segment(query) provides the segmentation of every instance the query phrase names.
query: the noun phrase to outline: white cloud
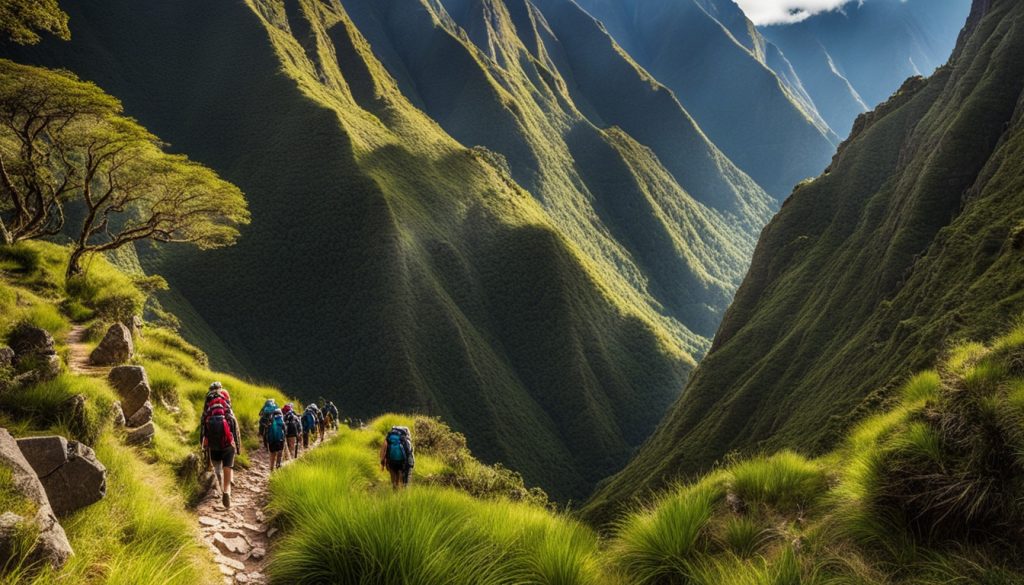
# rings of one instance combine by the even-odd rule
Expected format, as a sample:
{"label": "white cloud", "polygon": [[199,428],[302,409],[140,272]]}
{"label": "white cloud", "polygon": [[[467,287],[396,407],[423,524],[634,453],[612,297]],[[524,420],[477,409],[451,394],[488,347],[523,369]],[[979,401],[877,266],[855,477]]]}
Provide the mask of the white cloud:
{"label": "white cloud", "polygon": [[735,0],[755,25],[762,25],[792,23],[798,22],[821,12],[837,9],[853,1],[864,1],[862,0]]}

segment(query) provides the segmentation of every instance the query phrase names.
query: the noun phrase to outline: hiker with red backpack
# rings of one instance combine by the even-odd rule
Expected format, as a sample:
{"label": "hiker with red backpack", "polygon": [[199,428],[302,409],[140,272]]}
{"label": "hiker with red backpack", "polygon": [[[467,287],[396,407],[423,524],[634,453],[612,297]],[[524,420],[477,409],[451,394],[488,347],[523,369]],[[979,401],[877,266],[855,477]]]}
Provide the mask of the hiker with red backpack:
{"label": "hiker with red backpack", "polygon": [[381,468],[389,472],[392,486],[395,490],[407,487],[410,473],[414,465],[414,452],[411,439],[411,434],[408,427],[393,426],[386,436],[381,449],[380,458]]}
{"label": "hiker with red backpack", "polygon": [[220,382],[214,382],[210,387],[206,398],[200,426],[200,441],[214,467],[214,471],[222,494],[222,502],[225,508],[231,508],[231,488],[234,458],[236,454],[242,454],[241,440],[236,419],[231,409],[230,397]]}

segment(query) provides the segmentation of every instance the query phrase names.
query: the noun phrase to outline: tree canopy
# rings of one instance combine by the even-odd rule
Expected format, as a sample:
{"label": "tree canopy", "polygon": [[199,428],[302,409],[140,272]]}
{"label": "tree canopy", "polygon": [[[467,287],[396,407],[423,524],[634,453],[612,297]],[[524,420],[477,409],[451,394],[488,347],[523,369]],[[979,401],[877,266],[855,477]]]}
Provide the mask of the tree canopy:
{"label": "tree canopy", "polygon": [[[77,274],[84,254],[112,250],[136,240],[191,243],[203,249],[230,245],[238,236],[237,226],[250,221],[243,192],[210,169],[181,155],[169,154],[157,138],[132,119],[123,116],[121,104],[93,84],[79,80],[74,75],[0,60],[0,236],[5,243],[68,234],[74,243],[67,276]],[[66,208],[76,209],[74,225],[68,225]]]}
{"label": "tree canopy", "polygon": [[37,44],[41,39],[38,31],[48,32],[64,40],[70,40],[70,33],[68,27],[68,15],[60,9],[57,0],[3,0],[0,4],[0,34],[12,41],[19,44]]}

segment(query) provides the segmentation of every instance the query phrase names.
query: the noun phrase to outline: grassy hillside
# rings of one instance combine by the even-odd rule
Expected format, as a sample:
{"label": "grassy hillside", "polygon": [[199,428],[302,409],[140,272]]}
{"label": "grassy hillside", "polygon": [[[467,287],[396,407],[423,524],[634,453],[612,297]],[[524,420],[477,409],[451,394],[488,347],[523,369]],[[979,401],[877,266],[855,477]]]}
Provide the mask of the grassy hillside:
{"label": "grassy hillside", "polygon": [[[636,505],[613,524],[603,538],[565,515],[549,511],[514,487],[467,495],[479,482],[449,484],[437,478],[459,473],[451,469],[448,433],[432,421],[388,415],[372,422],[366,430],[344,431],[332,444],[272,478],[273,507],[285,535],[275,552],[273,577],[277,583],[482,584],[659,584],[716,585],[793,584],[921,585],[939,583],[1016,584],[1024,577],[1020,476],[1024,471],[1024,320],[989,345],[966,343],[950,347],[937,369],[920,372],[899,389],[887,409],[857,424],[831,453],[811,460],[791,451],[734,459],[692,483],[678,484]],[[377,448],[386,429],[397,422],[413,427],[420,444],[412,489],[392,494],[376,464]]]}
{"label": "grassy hillside", "polygon": [[881,108],[860,118],[825,175],[799,186],[763,234],[749,273],[719,331],[712,350],[669,415],[631,465],[598,493],[589,512],[599,518],[631,495],[705,469],[729,452],[796,447],[817,453],[835,444],[844,431],[886,399],[911,373],[932,363],[945,338],[954,337],[985,338],[1024,308],[1024,266],[1021,241],[1024,184],[1019,171],[1024,142],[1021,108],[1024,82],[1024,6],[1012,1],[977,2],[951,63],[928,80],[912,79]]}
{"label": "grassy hillside", "polygon": [[643,1],[585,0],[579,4],[604,24],[609,32],[638,63],[671,90],[708,136],[729,158],[773,196],[782,199],[797,182],[819,173],[826,165],[838,140],[797,86],[795,79],[780,78],[771,67],[784,71],[783,64],[770,61],[763,41],[732,1],[692,0]]}
{"label": "grassy hillside", "polygon": [[[286,398],[278,391],[208,371],[204,354],[171,331],[148,325],[138,342],[135,362],[147,368],[154,394],[156,434],[152,446],[132,447],[124,443],[124,431],[113,427],[111,407],[117,396],[104,380],[65,372],[52,381],[4,392],[0,399],[0,425],[18,437],[57,433],[90,445],[108,470],[106,498],[61,520],[75,553],[63,570],[34,571],[14,560],[0,576],[0,582],[38,585],[54,583],[113,584],[151,583],[159,577],[161,583],[187,585],[220,583],[219,573],[208,551],[195,536],[195,519],[186,506],[195,498],[198,485],[191,455],[197,451],[198,415],[210,380],[221,379],[231,391],[246,445],[253,449],[258,443],[255,436],[256,415],[265,397]],[[50,244],[34,243],[0,249],[0,340],[5,340],[11,329],[23,321],[49,330],[57,340],[58,351],[67,363],[65,336],[74,322],[101,334],[112,316],[111,307],[140,307],[144,297],[131,278],[99,257],[89,262],[86,275],[66,285],[63,278],[67,250]],[[65,402],[77,394],[85,399],[81,417],[69,412]],[[0,476],[0,493],[5,487]]]}
{"label": "grassy hillside", "polygon": [[[597,480],[621,467],[677,394],[693,362],[686,337],[668,327],[654,301],[638,301],[641,273],[630,282],[561,229],[561,224],[513,180],[500,157],[484,149],[466,149],[410,102],[375,53],[339,3],[293,1],[193,2],[86,2],[69,4],[73,42],[43,46],[16,56],[72,69],[121,98],[128,112],[178,149],[211,166],[246,192],[254,220],[236,247],[197,256],[143,249],[142,262],[168,278],[179,300],[192,332],[223,342],[209,345],[216,363],[240,363],[251,375],[277,381],[298,395],[329,394],[347,415],[366,418],[391,408],[441,415],[472,440],[483,460],[504,460],[563,500],[587,494]],[[577,459],[568,448],[583,433],[603,456]],[[679,267],[685,265],[678,232],[663,249]],[[720,305],[729,275],[703,280]],[[217,358],[224,348],[235,360]]]}

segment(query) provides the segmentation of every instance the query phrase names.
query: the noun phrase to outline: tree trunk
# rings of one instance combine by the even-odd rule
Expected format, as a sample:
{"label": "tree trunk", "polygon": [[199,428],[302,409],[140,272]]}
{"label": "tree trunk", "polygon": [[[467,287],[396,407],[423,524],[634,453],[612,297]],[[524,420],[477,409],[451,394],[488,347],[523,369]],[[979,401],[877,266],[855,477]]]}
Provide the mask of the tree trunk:
{"label": "tree trunk", "polygon": [[14,243],[13,235],[2,220],[0,220],[0,238],[3,244],[8,246]]}
{"label": "tree trunk", "polygon": [[82,259],[86,253],[86,250],[80,247],[76,247],[73,251],[69,259],[65,275],[67,282],[73,277],[82,274],[81,263]]}

